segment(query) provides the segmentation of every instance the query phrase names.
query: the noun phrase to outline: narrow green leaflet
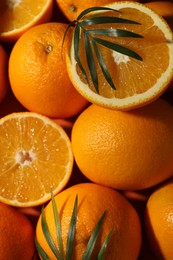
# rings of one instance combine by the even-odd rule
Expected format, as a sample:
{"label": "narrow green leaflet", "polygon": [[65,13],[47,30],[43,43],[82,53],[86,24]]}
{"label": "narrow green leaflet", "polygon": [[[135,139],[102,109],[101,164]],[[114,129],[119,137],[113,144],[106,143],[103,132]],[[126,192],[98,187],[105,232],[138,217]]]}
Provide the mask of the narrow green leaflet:
{"label": "narrow green leaflet", "polygon": [[67,27],[64,33],[62,41],[61,55],[62,57],[62,53],[63,47],[67,33],[70,28],[70,27],[74,26],[76,22],[74,21],[72,21]]}
{"label": "narrow green leaflet", "polygon": [[100,44],[108,48],[118,52],[120,53],[136,59],[141,61],[143,60],[141,56],[140,56],[135,52],[126,47],[124,47],[124,46],[113,43],[99,38],[94,38],[95,41]]}
{"label": "narrow green leaflet", "polygon": [[63,247],[62,238],[61,229],[60,218],[59,216],[57,207],[55,201],[52,191],[51,189],[52,209],[53,207],[54,218],[56,230],[57,241],[58,243],[60,254],[63,258]]}
{"label": "narrow green leaflet", "polygon": [[63,259],[59,253],[57,249],[51,236],[50,232],[48,228],[47,222],[45,217],[44,208],[43,206],[42,211],[42,215],[41,222],[43,233],[47,242],[49,245],[52,251],[57,258],[57,259],[62,260],[63,260]]}
{"label": "narrow green leaflet", "polygon": [[99,92],[98,85],[98,77],[96,68],[93,55],[91,46],[90,41],[88,37],[88,34],[84,32],[84,43],[86,54],[87,61],[92,81],[95,87],[97,92]]}
{"label": "narrow green leaflet", "polygon": [[87,30],[87,33],[91,35],[107,36],[112,37],[125,37],[138,38],[142,38],[144,37],[140,35],[127,30],[118,29],[110,28],[105,28],[101,29],[97,28],[99,29],[91,29]]}
{"label": "narrow green leaflet", "polygon": [[[111,77],[107,68],[106,63],[103,58],[98,48],[97,47],[96,42],[95,44],[94,38],[92,41],[95,52],[100,66],[105,77],[105,78],[109,84],[113,89],[116,89],[113,82]],[[97,88],[96,90],[98,91]]]}
{"label": "narrow green leaflet", "polygon": [[86,247],[86,249],[83,255],[82,260],[90,260],[90,258],[94,249],[95,245],[99,235],[99,233],[101,229],[106,213],[106,210],[101,217],[94,230],[90,238]]}
{"label": "narrow green leaflet", "polygon": [[71,260],[72,258],[73,247],[74,241],[75,232],[76,228],[77,214],[78,200],[78,196],[76,196],[76,197],[73,210],[70,223],[68,233],[66,249],[66,260]]}
{"label": "narrow green leaflet", "polygon": [[94,17],[88,18],[84,20],[83,19],[80,23],[80,26],[88,26],[100,24],[105,24],[112,23],[110,24],[118,23],[135,24],[139,24],[138,22],[131,20],[118,17],[110,16],[111,17],[107,16],[101,16],[99,17]]}
{"label": "narrow green leaflet", "polygon": [[43,260],[51,260],[44,250],[40,245],[36,239],[35,240],[35,244],[37,251]]}
{"label": "narrow green leaflet", "polygon": [[[43,233],[45,237],[47,242],[55,256],[58,260],[71,260],[72,258],[73,249],[74,245],[74,240],[76,228],[77,215],[78,201],[78,196],[76,196],[69,226],[67,239],[66,250],[66,258],[64,259],[63,254],[62,237],[60,223],[60,218],[54,197],[52,192],[51,190],[52,206],[54,215],[54,219],[56,228],[56,233],[59,246],[60,250],[60,254],[56,247],[51,236],[45,216],[44,207],[42,209],[41,225],[42,227]],[[91,256],[100,232],[105,217],[106,211],[105,211],[99,220],[92,234],[91,235],[85,250],[82,260],[89,260]],[[105,239],[100,249],[98,256],[98,260],[104,260],[104,257],[108,242],[112,233],[112,231],[111,230]],[[35,244],[37,251],[43,260],[51,260],[47,254],[36,239],[35,240]]]}
{"label": "narrow green leaflet", "polygon": [[77,21],[79,21],[83,17],[89,13],[96,11],[105,11],[103,10],[108,11],[121,12],[114,9],[106,7],[90,7],[92,8],[88,8],[81,12],[79,16],[77,17]]}
{"label": "narrow green leaflet", "polygon": [[104,258],[107,246],[110,238],[112,234],[112,230],[111,230],[105,239],[99,252],[98,256],[98,260],[104,260]]}
{"label": "narrow green leaflet", "polygon": [[79,49],[80,33],[80,29],[78,25],[76,25],[74,32],[74,47],[75,59],[84,77],[88,84],[89,84],[88,80],[87,75],[82,65],[79,54]]}

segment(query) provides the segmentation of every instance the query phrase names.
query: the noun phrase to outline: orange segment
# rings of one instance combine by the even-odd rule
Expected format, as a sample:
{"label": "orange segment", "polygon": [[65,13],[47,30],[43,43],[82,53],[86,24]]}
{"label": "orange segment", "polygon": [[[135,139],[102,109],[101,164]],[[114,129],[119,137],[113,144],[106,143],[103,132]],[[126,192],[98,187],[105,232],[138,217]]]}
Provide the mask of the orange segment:
{"label": "orange segment", "polygon": [[73,163],[73,158],[70,141],[64,130],[56,123],[48,118],[32,112],[20,112],[18,113],[14,113],[0,119],[0,163],[1,167],[0,172],[0,201],[16,206],[33,206],[38,205],[50,199],[50,188],[55,193],[59,192],[67,183],[71,175]]}
{"label": "orange segment", "polygon": [[29,0],[4,0],[0,2],[0,39],[6,41],[14,41],[18,39],[26,30],[35,25],[38,24],[42,23],[47,22],[50,20],[52,14],[53,4],[53,0],[35,0],[37,1]]}
{"label": "orange segment", "polygon": [[135,108],[145,104],[149,103],[159,97],[167,87],[173,76],[173,35],[167,23],[158,15],[144,5],[134,2],[116,2],[107,6],[121,12],[105,11],[97,12],[92,13],[91,17],[102,16],[114,16],[121,18],[132,20],[140,24],[116,23],[87,25],[85,29],[119,29],[126,30],[141,35],[142,38],[125,37],[119,36],[95,35],[102,40],[106,40],[124,47],[128,48],[142,57],[142,61],[108,48],[97,43],[97,47],[111,76],[113,82],[116,89],[111,88],[103,73],[94,49],[94,44],[92,47],[91,37],[96,37],[91,34],[89,39],[91,46],[94,60],[98,77],[98,82],[99,94],[95,88],[90,73],[85,52],[84,34],[81,32],[79,43],[79,56],[88,78],[89,84],[86,81],[76,61],[74,47],[74,36],[68,56],[67,54],[67,66],[69,75],[76,89],[86,98],[91,102],[111,108],[128,109]]}

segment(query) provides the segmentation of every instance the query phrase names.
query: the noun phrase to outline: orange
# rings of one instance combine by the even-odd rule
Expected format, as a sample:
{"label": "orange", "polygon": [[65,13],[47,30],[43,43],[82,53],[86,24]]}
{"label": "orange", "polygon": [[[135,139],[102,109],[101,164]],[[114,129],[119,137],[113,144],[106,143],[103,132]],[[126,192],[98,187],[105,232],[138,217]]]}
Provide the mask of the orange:
{"label": "orange", "polygon": [[30,222],[25,215],[21,213],[16,209],[12,207],[2,203],[0,203],[0,234],[1,232],[0,239],[0,253],[1,259],[6,259],[10,260],[14,259],[23,260],[29,260],[33,259],[35,253],[34,238],[34,231],[33,227]]}
{"label": "orange", "polygon": [[[75,20],[80,13],[86,9],[95,6],[101,6],[112,3],[116,1],[121,1],[119,0],[87,0],[83,1],[79,0],[71,1],[73,0],[56,0],[57,5],[64,15],[71,21]],[[138,1],[136,0],[131,0],[134,1]]]}
{"label": "orange", "polygon": [[123,190],[139,190],[148,188],[157,184],[172,176],[173,172],[173,124],[172,120],[173,112],[173,107],[164,100],[159,99],[149,105],[130,111],[111,110],[93,104],[83,111],[79,116],[75,122],[72,131],[72,147],[76,163],[83,174],[91,181],[118,189]]}
{"label": "orange", "polygon": [[8,82],[8,58],[6,53],[3,47],[2,46],[1,44],[0,47],[0,103],[3,100],[7,93],[9,85]]}
{"label": "orange", "polygon": [[52,120],[42,115],[30,112],[19,112],[10,114],[0,119],[0,163],[1,167],[0,172],[0,201],[15,206],[22,207],[26,207],[39,205],[49,200],[50,198],[50,189],[52,188],[54,194],[63,189],[67,183],[71,175],[73,164],[73,156],[71,147],[71,143],[65,131],[56,123]]}
{"label": "orange", "polygon": [[173,259],[173,249],[172,245],[173,237],[173,180],[171,180],[163,184],[154,191],[150,196],[146,206],[145,219],[146,229],[149,241],[152,249],[155,253],[158,258],[156,259],[165,259],[169,260]]}
{"label": "orange", "polygon": [[[114,109],[128,110],[146,105],[157,99],[167,88],[173,76],[173,34],[167,23],[155,12],[143,4],[136,2],[115,2],[106,6],[113,9],[92,12],[79,18],[75,23],[71,45],[66,56],[67,68],[69,76],[76,89],[88,100],[95,104]],[[132,24],[123,20],[117,21],[117,19],[128,19],[139,24]],[[137,35],[131,34],[136,33]]]}
{"label": "orange", "polygon": [[[76,225],[72,259],[81,260],[90,236],[104,211],[106,210],[105,218],[93,253],[90,259],[95,260],[97,257],[99,251],[104,240],[112,229],[112,232],[106,251],[105,259],[109,260],[124,259],[137,259],[139,254],[141,243],[141,228],[139,218],[135,210],[132,206],[121,194],[114,190],[103,186],[91,183],[84,183],[82,184],[74,185],[58,194],[55,198],[56,205],[59,213],[62,232],[62,238],[64,251],[64,255],[63,259],[66,259],[66,254],[65,250],[66,246],[67,236],[70,220],[76,195],[78,196],[77,221]],[[36,237],[39,243],[51,260],[57,259],[52,252],[45,239],[42,228],[41,222],[42,216],[39,219],[36,230]],[[45,208],[45,217],[53,240],[58,249],[52,205],[52,200]]]}
{"label": "orange", "polygon": [[27,30],[35,25],[47,22],[49,21],[52,15],[53,7],[53,0],[35,0],[37,1],[29,0],[2,0],[4,1],[0,1],[0,40],[3,41],[10,42],[14,42]]}
{"label": "orange", "polygon": [[23,35],[19,39],[12,50],[9,61],[9,77],[12,90],[14,94],[21,104],[29,110],[43,114],[50,117],[59,118],[65,118],[70,117],[80,112],[85,107],[88,102],[76,91],[68,77],[64,55],[64,51],[68,43],[69,33],[62,49],[62,46],[64,32],[67,26],[66,24],[53,22],[55,23],[48,23],[36,26],[28,31]]}
{"label": "orange", "polygon": [[144,4],[152,9],[164,18],[167,22],[173,31],[173,2],[171,1],[150,1],[152,2],[148,2]]}

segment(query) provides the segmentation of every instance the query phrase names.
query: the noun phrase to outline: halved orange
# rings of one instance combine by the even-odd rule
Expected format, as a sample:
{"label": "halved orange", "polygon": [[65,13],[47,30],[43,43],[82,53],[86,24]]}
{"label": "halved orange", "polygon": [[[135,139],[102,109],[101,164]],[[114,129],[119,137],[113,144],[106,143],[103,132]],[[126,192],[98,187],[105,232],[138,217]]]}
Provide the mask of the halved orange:
{"label": "halved orange", "polygon": [[71,147],[71,143],[65,131],[56,123],[52,120],[39,114],[31,112],[20,112],[10,114],[0,119],[0,197],[0,201],[13,206],[24,207],[40,205],[50,199],[50,194],[51,188],[54,194],[56,194],[64,188],[71,176],[73,164],[73,156]]}
{"label": "halved orange", "polygon": [[109,108],[127,110],[139,107],[152,102],[162,94],[168,86],[173,76],[173,33],[165,20],[152,10],[143,4],[136,2],[115,2],[106,6],[112,10],[96,10],[91,9],[87,10],[70,25],[75,25],[71,44],[66,58],[68,73],[73,84],[78,91],[82,95],[91,102]]}
{"label": "halved orange", "polygon": [[0,1],[0,40],[8,42],[13,42],[17,40],[24,32],[33,26],[42,23],[48,22],[50,19],[52,14],[53,8],[53,0],[18,0],[2,0],[4,1]]}

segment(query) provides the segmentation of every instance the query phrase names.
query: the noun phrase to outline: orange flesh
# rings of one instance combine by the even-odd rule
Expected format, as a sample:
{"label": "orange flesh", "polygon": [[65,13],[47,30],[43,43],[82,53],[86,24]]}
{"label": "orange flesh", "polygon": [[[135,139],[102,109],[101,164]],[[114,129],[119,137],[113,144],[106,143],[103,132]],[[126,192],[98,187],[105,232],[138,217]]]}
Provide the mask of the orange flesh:
{"label": "orange flesh", "polygon": [[69,150],[69,145],[67,140],[60,131],[50,125],[45,123],[40,118],[25,117],[27,118],[17,118],[9,120],[0,125],[0,163],[1,167],[0,172],[0,197],[19,203],[30,203],[50,195],[50,188],[54,190],[60,187],[61,188],[69,179],[72,166],[72,159]]}
{"label": "orange flesh", "polygon": [[[145,38],[132,38],[116,37],[109,39],[107,37],[99,36],[99,37],[127,47],[135,52],[142,57],[143,61],[128,57],[124,55],[120,55],[113,51],[99,45],[99,49],[103,56],[114,83],[116,90],[112,89],[105,79],[97,62],[96,62],[99,84],[99,95],[110,98],[124,98],[128,96],[132,96],[135,94],[144,92],[152,87],[166,70],[169,64],[169,52],[165,37],[162,32],[157,26],[153,24],[153,20],[146,14],[138,10],[131,8],[122,8],[120,13],[116,12],[111,12],[111,15],[137,21],[141,25],[127,24],[111,24],[111,28],[117,28],[132,31],[143,36]],[[84,48],[84,44],[82,40],[80,42],[80,56],[86,71],[88,71]],[[89,87],[95,92],[96,92],[89,74],[88,75],[90,85]],[[85,82],[78,67],[77,69],[78,73],[82,81]],[[102,28],[110,27],[110,25],[104,25],[99,26]],[[118,63],[120,57],[122,62]]]}
{"label": "orange flesh", "polygon": [[39,3],[37,1],[29,0],[5,0],[1,1],[0,2],[0,33],[4,33],[18,29],[33,21],[35,17],[39,15],[43,8],[46,4],[47,0],[40,0]]}

